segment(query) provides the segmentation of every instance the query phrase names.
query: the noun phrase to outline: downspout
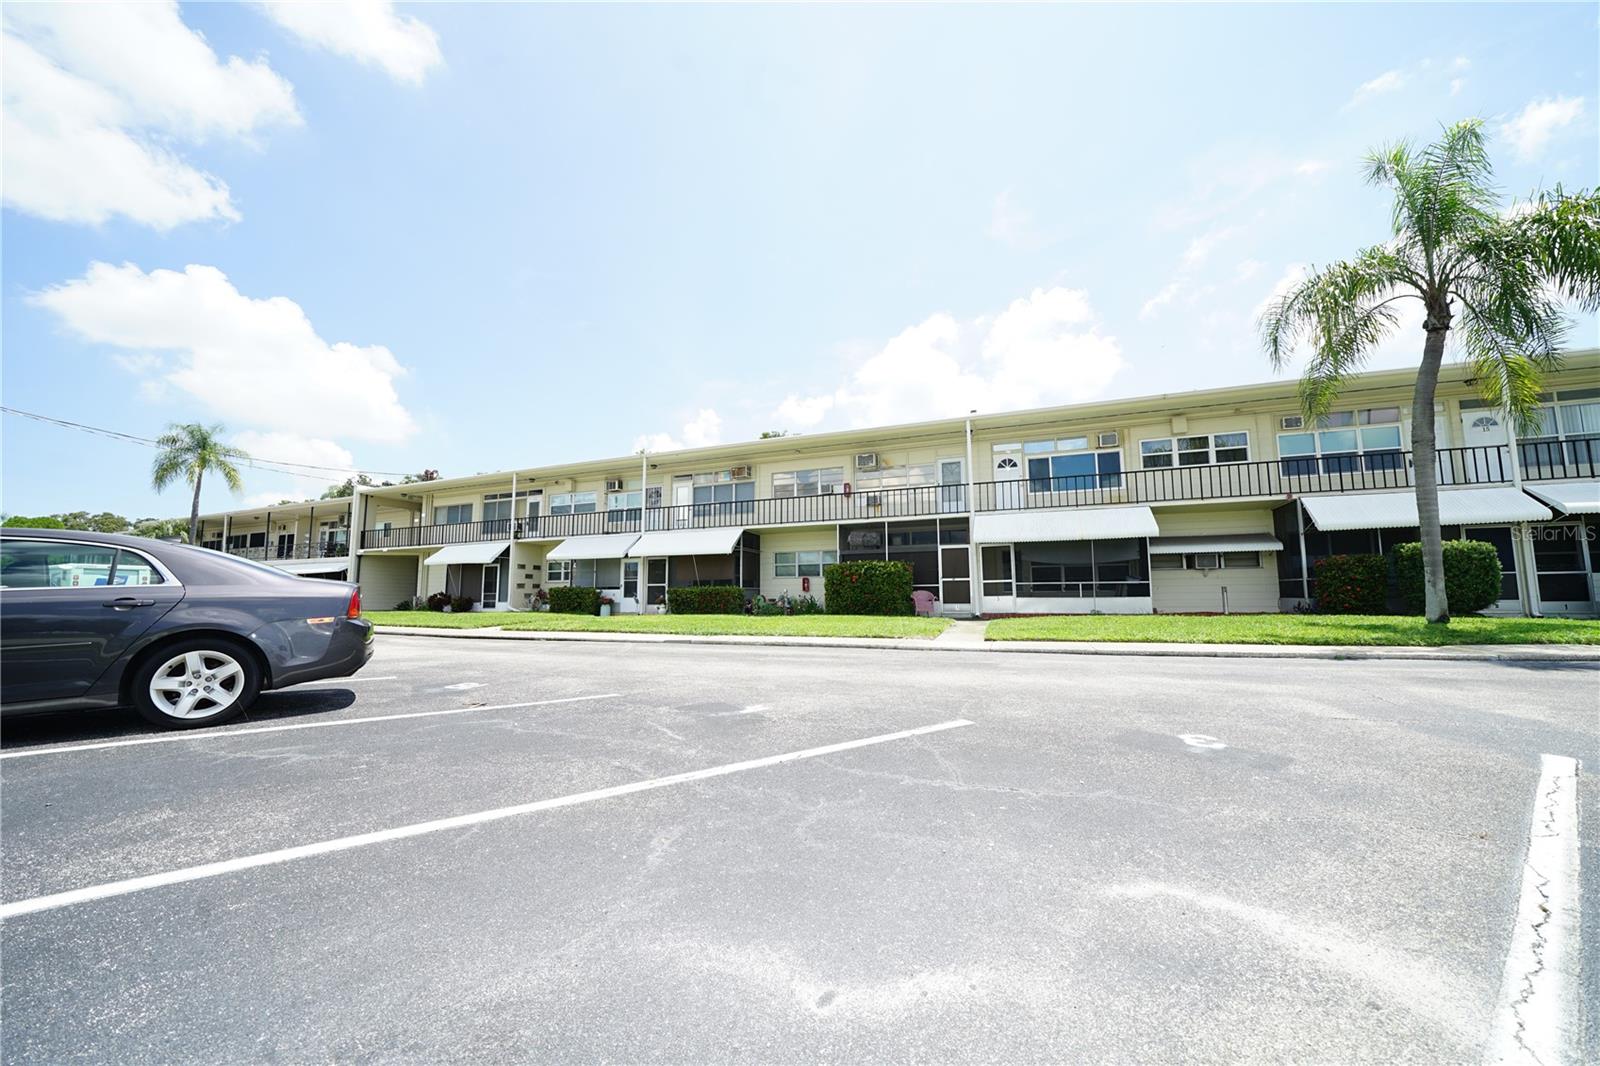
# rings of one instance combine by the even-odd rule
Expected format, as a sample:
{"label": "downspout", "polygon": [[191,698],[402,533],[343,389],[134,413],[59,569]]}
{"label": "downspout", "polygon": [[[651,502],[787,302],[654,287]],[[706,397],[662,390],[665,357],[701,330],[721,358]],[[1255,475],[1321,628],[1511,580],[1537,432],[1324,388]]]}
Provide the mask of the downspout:
{"label": "downspout", "polygon": [[645,518],[648,499],[648,452],[642,448],[640,453],[641,463],[641,496],[640,533],[646,532],[648,528]]}
{"label": "downspout", "polygon": [[[1535,562],[1533,556],[1530,523],[1521,522],[1514,525],[1513,556],[1517,571],[1517,581],[1520,604],[1524,615],[1533,618],[1542,617]],[[1504,410],[1503,415],[1507,429],[1508,446],[1507,450],[1513,485],[1520,493],[1524,489],[1517,436],[1517,425],[1509,410]]]}
{"label": "downspout", "polygon": [[[975,516],[976,512],[974,454],[972,420],[970,416],[965,420],[966,487],[966,510],[969,528],[967,540],[969,594],[969,604],[974,615],[981,615],[981,576],[978,569],[978,548],[974,536]],[[943,572],[941,559],[941,577]]]}
{"label": "downspout", "polygon": [[1305,512],[1303,502],[1303,498],[1297,497],[1298,537],[1299,556],[1302,573],[1301,583],[1303,600],[1309,605],[1311,598],[1309,590],[1309,574],[1308,557],[1305,538]]}

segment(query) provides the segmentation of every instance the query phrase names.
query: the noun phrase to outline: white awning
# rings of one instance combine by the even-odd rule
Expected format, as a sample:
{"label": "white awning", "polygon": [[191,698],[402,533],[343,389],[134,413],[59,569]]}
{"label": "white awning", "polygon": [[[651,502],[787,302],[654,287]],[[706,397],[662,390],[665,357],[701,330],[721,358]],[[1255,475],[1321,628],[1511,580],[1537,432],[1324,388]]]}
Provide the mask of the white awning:
{"label": "white awning", "polygon": [[[1318,530],[1325,532],[1382,528],[1409,528],[1419,525],[1415,493],[1410,491],[1301,497],[1303,504]],[[1552,518],[1550,510],[1516,489],[1508,486],[1442,489],[1439,493],[1440,525],[1543,521]]]}
{"label": "white awning", "polygon": [[510,541],[498,541],[452,545],[442,548],[424,560],[424,564],[430,566],[461,564],[484,564],[492,562],[510,547]]}
{"label": "white awning", "polygon": [[1600,514],[1600,480],[1542,482],[1524,486],[1525,491],[1565,514]]}
{"label": "white awning", "polygon": [[1074,508],[982,514],[973,517],[973,542],[980,544],[1020,543],[1050,541],[1073,541],[1152,537],[1160,534],[1153,513],[1147,506]]}
{"label": "white awning", "polygon": [[1174,554],[1234,552],[1279,551],[1283,549],[1282,543],[1271,534],[1231,534],[1204,536],[1158,537],[1149,541],[1149,554]]}
{"label": "white awning", "polygon": [[639,534],[624,534],[594,535],[571,537],[564,539],[547,554],[546,559],[559,560],[582,559],[620,559],[626,556],[630,547],[639,539]]}
{"label": "white awning", "polygon": [[713,528],[645,532],[628,551],[628,556],[635,558],[668,556],[729,555],[745,530],[741,527]]}

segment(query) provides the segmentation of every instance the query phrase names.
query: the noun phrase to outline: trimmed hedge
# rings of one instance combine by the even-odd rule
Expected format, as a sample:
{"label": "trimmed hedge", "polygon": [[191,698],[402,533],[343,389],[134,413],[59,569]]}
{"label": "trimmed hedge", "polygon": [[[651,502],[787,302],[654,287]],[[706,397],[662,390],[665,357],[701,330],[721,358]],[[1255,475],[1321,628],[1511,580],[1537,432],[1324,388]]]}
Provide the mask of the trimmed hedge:
{"label": "trimmed hedge", "polygon": [[838,615],[871,615],[890,616],[911,615],[915,612],[912,600],[913,578],[911,567],[903,562],[873,560],[832,564],[824,567],[826,613]]}
{"label": "trimmed hedge", "polygon": [[549,590],[549,610],[553,613],[561,613],[599,615],[600,591],[592,587],[554,587]]}
{"label": "trimmed hedge", "polygon": [[668,588],[668,612],[672,614],[743,614],[745,609],[745,597],[743,588],[732,585],[697,585]]}
{"label": "trimmed hedge", "polygon": [[1384,556],[1373,554],[1335,555],[1318,560],[1313,567],[1316,585],[1314,603],[1316,612],[1335,614],[1385,614],[1388,585],[1388,568]]}
{"label": "trimmed hedge", "polygon": [[426,605],[429,610],[437,612],[442,612],[451,604],[452,596],[448,593],[440,591],[429,595],[426,600]]}
{"label": "trimmed hedge", "polygon": [[[1491,543],[1468,540],[1447,540],[1442,545],[1447,599],[1451,614],[1475,613],[1491,607],[1501,598],[1502,568],[1496,548]],[[1394,552],[1399,593],[1408,610],[1414,614],[1422,614],[1425,608],[1422,549],[1419,541],[1397,545]]]}

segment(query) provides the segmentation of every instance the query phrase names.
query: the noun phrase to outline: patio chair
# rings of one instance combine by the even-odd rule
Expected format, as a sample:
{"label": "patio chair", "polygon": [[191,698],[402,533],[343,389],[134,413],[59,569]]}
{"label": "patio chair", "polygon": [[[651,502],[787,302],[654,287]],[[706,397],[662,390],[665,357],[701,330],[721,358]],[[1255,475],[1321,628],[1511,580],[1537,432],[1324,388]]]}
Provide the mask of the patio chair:
{"label": "patio chair", "polygon": [[912,595],[915,614],[921,616],[932,616],[937,612],[938,601],[933,593],[925,590],[915,590]]}

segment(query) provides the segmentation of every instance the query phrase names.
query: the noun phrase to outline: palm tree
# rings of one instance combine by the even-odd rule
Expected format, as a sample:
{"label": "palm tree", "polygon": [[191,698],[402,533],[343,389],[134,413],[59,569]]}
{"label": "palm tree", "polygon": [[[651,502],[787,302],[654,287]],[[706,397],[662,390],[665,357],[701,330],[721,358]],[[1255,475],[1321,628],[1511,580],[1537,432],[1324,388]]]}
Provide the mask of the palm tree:
{"label": "palm tree", "polygon": [[243,489],[243,480],[234,462],[250,458],[245,452],[222,443],[220,438],[225,429],[222,425],[205,426],[198,424],[170,424],[166,433],[157,438],[158,453],[152,469],[152,484],[156,491],[162,491],[170,484],[182,480],[194,487],[188,530],[188,543],[198,543],[200,503],[203,476],[208,472],[217,472],[235,494]]}
{"label": "palm tree", "polygon": [[1439,371],[1451,331],[1485,401],[1508,412],[1519,430],[1532,429],[1543,374],[1559,366],[1568,323],[1557,301],[1568,299],[1590,313],[1600,307],[1600,193],[1590,190],[1568,195],[1557,187],[1503,213],[1485,147],[1482,120],[1466,120],[1446,128],[1437,142],[1419,149],[1405,141],[1367,156],[1364,169],[1368,183],[1393,191],[1392,239],[1358,252],[1354,258],[1317,269],[1266,309],[1259,325],[1272,366],[1281,370],[1302,343],[1311,350],[1300,385],[1301,405],[1309,421],[1328,414],[1347,376],[1361,367],[1374,348],[1397,328],[1402,301],[1421,301],[1424,339],[1412,406],[1412,446],[1416,496],[1424,563],[1425,613],[1428,622],[1448,622],[1438,498],[1434,406]]}

